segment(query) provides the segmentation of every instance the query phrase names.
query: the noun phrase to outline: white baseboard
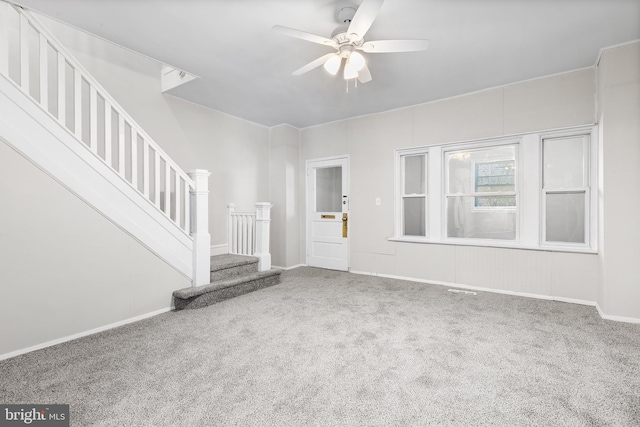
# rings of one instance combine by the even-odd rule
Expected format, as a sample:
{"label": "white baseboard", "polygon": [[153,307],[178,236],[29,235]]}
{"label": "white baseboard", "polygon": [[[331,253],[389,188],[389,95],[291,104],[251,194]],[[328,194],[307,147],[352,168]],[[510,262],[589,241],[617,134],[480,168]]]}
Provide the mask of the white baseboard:
{"label": "white baseboard", "polygon": [[352,273],[357,274],[375,276],[415,282],[431,284],[448,287],[469,290],[501,294],[538,299],[547,300],[570,303],[591,306],[596,306],[595,302],[584,300],[560,297],[513,291],[482,287],[446,282],[422,279],[403,276],[380,274],[351,270]]}
{"label": "white baseboard", "polygon": [[0,355],[0,361],[45,348],[94,334],[104,331],[122,326],[152,317],[168,312],[176,308],[172,306],[158,310],[131,318],[106,325],[93,329],[75,334],[53,340],[33,346],[8,353]]}
{"label": "white baseboard", "polygon": [[308,266],[305,264],[298,264],[289,267],[285,267],[273,265],[272,266],[273,269],[277,269],[285,271],[291,270],[296,268]]}
{"label": "white baseboard", "polygon": [[640,319],[631,317],[619,316],[608,315],[604,313],[598,304],[596,302],[595,306],[599,314],[603,319],[608,320],[622,322],[627,323],[640,324]]}
{"label": "white baseboard", "polygon": [[221,255],[229,253],[227,244],[221,244],[217,245],[212,245],[210,248],[210,255],[213,256]]}

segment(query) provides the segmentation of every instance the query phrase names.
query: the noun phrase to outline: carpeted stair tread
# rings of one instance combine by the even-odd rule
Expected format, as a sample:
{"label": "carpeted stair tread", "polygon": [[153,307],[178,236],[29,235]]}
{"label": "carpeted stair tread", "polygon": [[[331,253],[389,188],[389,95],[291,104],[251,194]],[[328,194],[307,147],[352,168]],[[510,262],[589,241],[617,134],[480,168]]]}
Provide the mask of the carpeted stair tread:
{"label": "carpeted stair tread", "polygon": [[221,255],[213,256],[210,259],[210,283],[218,282],[238,277],[243,277],[258,272],[258,267],[259,259],[255,257],[231,254],[225,254]]}
{"label": "carpeted stair tread", "polygon": [[251,264],[256,264],[260,261],[257,257],[238,255],[230,254],[221,254],[223,255],[210,256],[210,271],[212,272],[229,269],[235,267],[239,267]]}
{"label": "carpeted stair tread", "polygon": [[261,272],[255,272],[241,276],[231,278],[214,282],[207,285],[195,287],[190,287],[178,290],[173,293],[175,309],[178,310],[202,308],[235,297],[280,283],[281,270],[270,270]]}
{"label": "carpeted stair tread", "polygon": [[280,270],[268,270],[266,271],[253,273],[246,276],[236,277],[201,286],[195,286],[184,288],[173,292],[174,297],[184,299],[192,298],[203,294],[230,287],[236,286],[245,282],[271,276],[277,275],[279,276],[281,272]]}

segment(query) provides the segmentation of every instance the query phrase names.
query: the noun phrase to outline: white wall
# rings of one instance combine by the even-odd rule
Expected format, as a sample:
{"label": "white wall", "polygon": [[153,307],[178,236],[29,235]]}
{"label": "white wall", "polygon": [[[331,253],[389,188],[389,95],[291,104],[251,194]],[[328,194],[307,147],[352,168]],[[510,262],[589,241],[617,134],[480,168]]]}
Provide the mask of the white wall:
{"label": "white wall", "polygon": [[640,166],[640,42],[604,50],[598,68],[599,96],[599,116],[603,141],[602,146],[602,157],[603,173],[601,185],[600,248],[599,259],[601,271],[597,302],[602,312],[608,316],[640,319],[640,270],[636,267],[640,256]]}
{"label": "white wall", "polygon": [[0,270],[0,283],[3,305],[0,316],[0,356],[133,318],[169,308],[172,304],[171,295],[173,291],[190,285],[190,281],[68,190],[0,140],[0,199],[3,207],[0,211],[0,256],[2,263]]}
{"label": "white wall", "polygon": [[[394,149],[438,144],[595,123],[595,70],[591,68],[568,73],[487,90],[458,97],[303,129],[300,134],[300,168],[307,159],[349,154],[351,161],[351,206],[350,219],[351,241],[351,269],[355,271],[488,288],[496,290],[590,302],[595,301],[598,276],[597,255],[524,250],[397,242],[387,240],[394,235]],[[302,215],[301,230],[304,230],[304,184],[299,208]],[[301,233],[301,260],[305,260],[305,234]],[[375,198],[381,198],[381,205],[376,207]],[[303,173],[300,178],[303,185],[305,177]]]}
{"label": "white wall", "polygon": [[39,18],[61,42],[183,170],[206,169],[212,174],[209,180],[209,226],[213,246],[227,243],[226,220],[228,203],[235,203],[238,211],[252,210],[255,203],[261,201],[269,201],[269,128],[188,102],[170,95],[163,95],[160,91],[160,63],[81,32],[52,20],[39,16]]}
{"label": "white wall", "polygon": [[271,202],[273,206],[271,213],[271,252],[273,265],[286,268],[301,264],[299,256],[300,249],[299,218],[298,206],[300,194],[299,182],[298,178],[300,174],[299,165],[299,130],[289,125],[281,125],[270,129]]}

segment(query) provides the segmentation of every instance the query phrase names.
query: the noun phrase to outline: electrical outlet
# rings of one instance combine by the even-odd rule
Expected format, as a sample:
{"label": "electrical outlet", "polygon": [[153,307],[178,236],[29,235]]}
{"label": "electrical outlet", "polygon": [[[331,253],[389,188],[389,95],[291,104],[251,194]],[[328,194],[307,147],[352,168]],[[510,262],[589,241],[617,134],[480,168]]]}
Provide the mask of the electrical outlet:
{"label": "electrical outlet", "polygon": [[378,206],[382,205],[381,204],[381,198],[376,198],[375,200],[375,204]]}

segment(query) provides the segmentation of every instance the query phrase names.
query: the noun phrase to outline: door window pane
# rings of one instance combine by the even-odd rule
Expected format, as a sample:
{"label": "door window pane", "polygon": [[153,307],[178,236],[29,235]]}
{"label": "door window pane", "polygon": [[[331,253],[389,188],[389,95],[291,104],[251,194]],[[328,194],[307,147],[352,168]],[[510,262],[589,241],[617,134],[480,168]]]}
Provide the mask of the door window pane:
{"label": "door window pane", "polygon": [[425,155],[418,155],[416,156],[404,156],[404,170],[405,174],[404,179],[404,194],[425,194]]}
{"label": "door window pane", "polygon": [[337,167],[319,168],[316,169],[316,212],[342,212],[342,166],[335,166]]}
{"label": "door window pane", "polygon": [[403,199],[403,214],[404,216],[403,221],[404,227],[403,234],[407,236],[426,236],[425,205],[425,197],[411,197]]}
{"label": "door window pane", "polygon": [[546,240],[556,242],[585,243],[585,192],[578,193],[546,193]]}
{"label": "door window pane", "polygon": [[576,188],[585,186],[584,172],[586,156],[584,154],[584,145],[585,137],[581,137],[545,139],[543,145],[544,177],[544,188]]}

